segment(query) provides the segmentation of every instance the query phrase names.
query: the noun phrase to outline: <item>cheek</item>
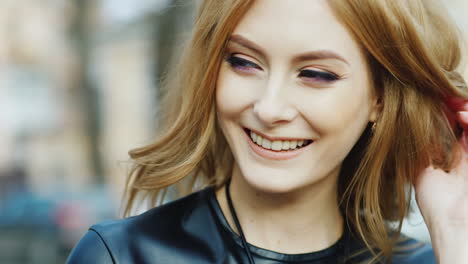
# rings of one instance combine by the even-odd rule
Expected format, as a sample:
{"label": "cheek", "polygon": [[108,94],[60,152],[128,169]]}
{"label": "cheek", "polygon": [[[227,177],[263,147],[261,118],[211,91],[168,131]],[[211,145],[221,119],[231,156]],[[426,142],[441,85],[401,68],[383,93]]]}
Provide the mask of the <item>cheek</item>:
{"label": "cheek", "polygon": [[323,94],[319,97],[310,100],[315,103],[309,103],[304,112],[308,121],[319,136],[316,155],[318,160],[323,164],[331,164],[332,167],[338,165],[346,157],[362,134],[368,122],[368,102],[364,93],[355,92],[349,93],[344,90],[332,92],[328,94]]}
{"label": "cheek", "polygon": [[324,134],[337,133],[341,133],[347,130],[360,130],[368,123],[369,107],[369,103],[367,89],[352,89],[352,87],[346,87],[335,87],[331,89],[316,92],[311,98],[306,96],[301,98],[302,111],[306,117],[319,133]]}
{"label": "cheek", "polygon": [[253,104],[255,96],[255,82],[245,80],[245,79],[238,76],[224,67],[222,67],[218,78],[216,90],[216,104],[219,114],[229,117],[234,117],[239,114]]}

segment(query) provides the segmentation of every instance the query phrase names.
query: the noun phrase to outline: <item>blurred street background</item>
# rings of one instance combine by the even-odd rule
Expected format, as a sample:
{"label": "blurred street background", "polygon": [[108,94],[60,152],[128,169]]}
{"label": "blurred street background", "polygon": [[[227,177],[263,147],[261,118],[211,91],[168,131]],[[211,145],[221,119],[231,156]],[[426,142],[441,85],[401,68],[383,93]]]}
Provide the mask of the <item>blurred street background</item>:
{"label": "blurred street background", "polygon": [[[158,79],[165,73],[173,55],[177,56],[184,39],[188,36],[191,28],[196,0],[0,0],[0,264],[64,263],[71,249],[92,223],[120,217],[120,201],[129,164],[128,150],[151,142],[155,124],[155,112],[158,102]],[[462,31],[468,34],[468,0],[444,0]],[[416,213],[405,224],[405,233],[425,241],[429,240],[422,218]]]}

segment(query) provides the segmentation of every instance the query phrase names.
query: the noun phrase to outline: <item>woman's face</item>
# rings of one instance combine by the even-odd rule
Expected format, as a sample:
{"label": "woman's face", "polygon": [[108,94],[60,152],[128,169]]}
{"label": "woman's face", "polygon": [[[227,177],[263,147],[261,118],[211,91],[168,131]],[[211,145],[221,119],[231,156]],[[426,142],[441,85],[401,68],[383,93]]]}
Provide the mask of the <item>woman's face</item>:
{"label": "woman's face", "polygon": [[[287,192],[310,185],[326,178],[337,176],[342,162],[362,133],[369,121],[377,120],[379,106],[372,92],[370,78],[364,55],[348,31],[336,18],[325,0],[296,0],[292,1],[276,0],[257,0],[237,26],[232,35],[221,67],[217,84],[216,98],[218,121],[235,158],[236,164],[245,180],[254,187],[270,192]],[[303,143],[301,147],[295,145]]]}

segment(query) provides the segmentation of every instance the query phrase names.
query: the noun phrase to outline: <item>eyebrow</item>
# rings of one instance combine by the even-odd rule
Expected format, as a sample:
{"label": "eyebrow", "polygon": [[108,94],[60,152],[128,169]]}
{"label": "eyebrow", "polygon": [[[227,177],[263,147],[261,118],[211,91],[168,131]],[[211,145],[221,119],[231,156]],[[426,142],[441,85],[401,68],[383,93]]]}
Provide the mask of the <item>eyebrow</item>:
{"label": "eyebrow", "polygon": [[[312,51],[299,54],[294,57],[293,60],[294,61],[319,60],[330,59],[340,60],[350,66],[349,62],[340,55],[332,51],[328,50],[315,50],[317,51]],[[229,41],[237,44],[243,47],[251,50],[256,53],[260,54],[261,56],[265,57],[265,53],[259,45],[252,41],[238,34],[235,34],[230,37]]]}

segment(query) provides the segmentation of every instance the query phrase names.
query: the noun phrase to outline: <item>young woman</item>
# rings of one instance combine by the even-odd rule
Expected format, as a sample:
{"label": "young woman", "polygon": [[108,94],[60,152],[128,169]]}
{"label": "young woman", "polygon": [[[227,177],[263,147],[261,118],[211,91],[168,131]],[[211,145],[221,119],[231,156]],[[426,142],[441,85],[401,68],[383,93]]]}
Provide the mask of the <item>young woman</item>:
{"label": "young woman", "polygon": [[[176,186],[180,196],[188,192],[193,194],[150,210],[141,215],[93,225],[69,257],[68,263],[351,263],[468,263],[468,135],[462,128],[468,129],[468,89],[457,70],[461,59],[458,35],[438,1],[420,0],[222,0],[204,0],[201,4],[192,39],[175,73],[167,78],[166,91],[160,114],[160,132],[156,143],[130,152],[137,165],[129,177],[126,216],[141,199],[160,204],[168,186]],[[433,248],[400,235],[401,222],[408,212],[411,185],[415,187],[418,204],[430,231]]]}

